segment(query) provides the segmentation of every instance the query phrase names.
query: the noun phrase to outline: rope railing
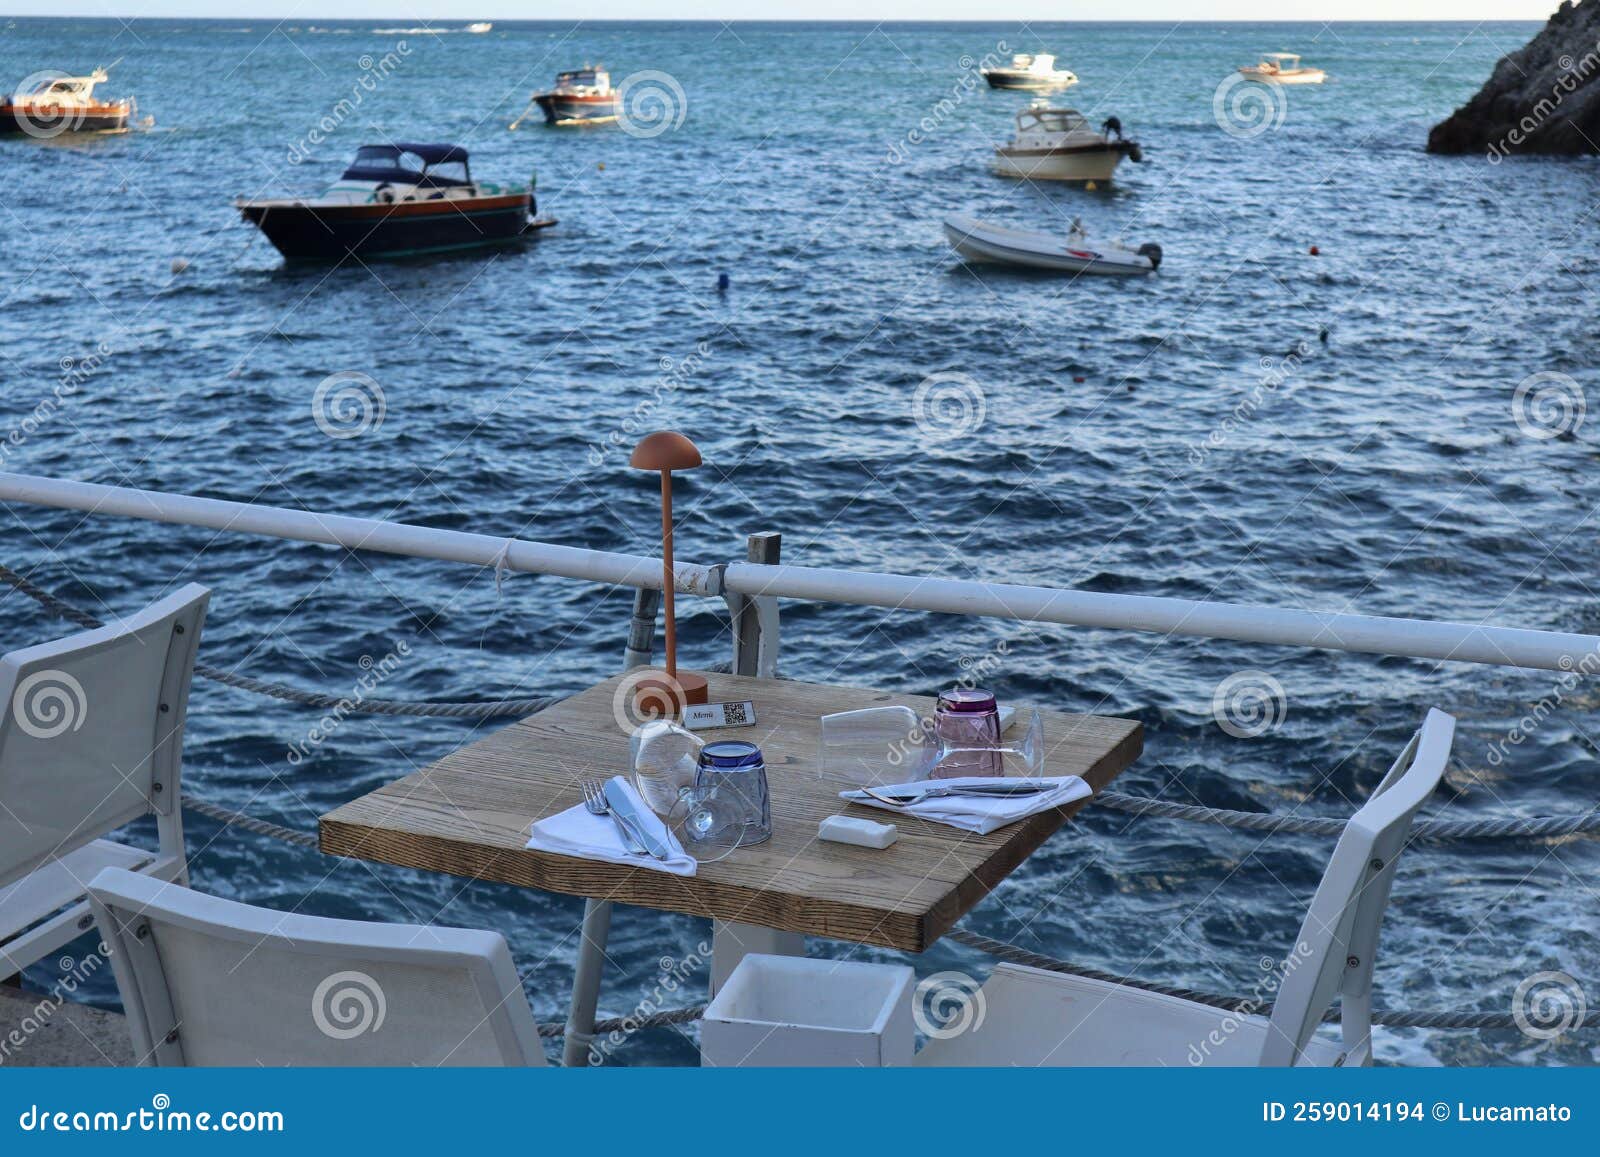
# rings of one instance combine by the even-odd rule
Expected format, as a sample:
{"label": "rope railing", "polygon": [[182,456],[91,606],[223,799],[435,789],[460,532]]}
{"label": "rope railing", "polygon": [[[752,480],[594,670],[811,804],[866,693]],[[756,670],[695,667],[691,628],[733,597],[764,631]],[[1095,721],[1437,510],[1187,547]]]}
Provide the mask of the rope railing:
{"label": "rope railing", "polygon": [[[1158,984],[1070,963],[1024,949],[1016,945],[957,927],[946,934],[949,938],[1008,962],[1174,997],[1239,1014],[1249,1014],[1271,1017],[1271,1005],[1260,1003],[1250,998]],[[1373,1024],[1394,1027],[1441,1029],[1505,1029],[1520,1028],[1513,1014],[1485,1012],[1427,1012],[1403,1010],[1373,1010]],[[1588,1012],[1570,1027],[1600,1027],[1600,1008]],[[1330,1008],[1323,1016],[1324,1023],[1337,1023],[1341,1017],[1337,1009]]]}
{"label": "rope railing", "polygon": [[[1342,833],[1348,821],[1335,817],[1315,817],[1266,812],[1259,813],[1192,805],[1109,791],[1098,792],[1090,802],[1135,816],[1184,820],[1272,834],[1282,832],[1336,837]],[[1600,809],[1594,808],[1582,815],[1471,820],[1417,820],[1412,827],[1409,839],[1435,841],[1490,838],[1556,838],[1600,831]]]}
{"label": "rope railing", "polygon": [[[344,697],[306,691],[284,684],[241,675],[207,664],[196,662],[195,673],[210,680],[240,689],[306,706],[352,714],[465,718],[489,718],[532,714],[558,701],[559,697],[548,697],[479,701],[436,702]],[[37,602],[46,610],[85,629],[97,629],[105,625],[103,621],[40,587],[24,576],[0,563],[0,579]]]}

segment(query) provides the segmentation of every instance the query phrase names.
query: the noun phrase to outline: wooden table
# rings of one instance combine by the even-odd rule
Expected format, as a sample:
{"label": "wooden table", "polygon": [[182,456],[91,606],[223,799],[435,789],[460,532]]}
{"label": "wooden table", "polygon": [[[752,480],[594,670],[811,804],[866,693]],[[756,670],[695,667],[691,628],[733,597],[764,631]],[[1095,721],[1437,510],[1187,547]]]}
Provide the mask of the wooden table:
{"label": "wooden table", "polygon": [[[629,739],[614,707],[621,675],[453,752],[435,764],[340,807],[320,819],[321,848],[326,853],[806,934],[920,952],[935,942],[1076,811],[1082,802],[1039,814],[984,836],[904,816],[892,817],[900,832],[897,844],[880,851],[817,840],[818,823],[840,812],[885,821],[886,813],[837,799],[841,785],[817,777],[816,748],[821,714],[901,703],[925,716],[933,711],[931,699],[863,689],[715,674],[709,675],[712,702],[754,700],[757,725],[708,733],[707,737],[748,739],[760,745],[767,760],[774,836],[686,877],[525,849],[530,823],[581,802],[580,779],[621,773],[630,766]],[[1041,710],[1048,775],[1079,775],[1099,791],[1136,758],[1142,749],[1142,726],[1131,720]]]}

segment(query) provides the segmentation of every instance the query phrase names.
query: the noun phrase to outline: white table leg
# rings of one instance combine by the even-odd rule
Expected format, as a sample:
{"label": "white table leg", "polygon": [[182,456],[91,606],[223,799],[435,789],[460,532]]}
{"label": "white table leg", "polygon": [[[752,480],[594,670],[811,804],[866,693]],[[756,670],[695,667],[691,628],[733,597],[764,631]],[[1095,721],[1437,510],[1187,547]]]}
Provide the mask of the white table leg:
{"label": "white table leg", "polygon": [[580,934],[581,938],[564,1040],[563,1063],[565,1067],[585,1067],[589,1062],[589,1053],[593,1040],[599,990],[612,909],[610,901],[586,900]]}
{"label": "white table leg", "polygon": [[780,931],[756,925],[713,920],[713,956],[710,995],[714,996],[745,955],[752,953],[802,956],[806,955],[805,938],[800,934]]}

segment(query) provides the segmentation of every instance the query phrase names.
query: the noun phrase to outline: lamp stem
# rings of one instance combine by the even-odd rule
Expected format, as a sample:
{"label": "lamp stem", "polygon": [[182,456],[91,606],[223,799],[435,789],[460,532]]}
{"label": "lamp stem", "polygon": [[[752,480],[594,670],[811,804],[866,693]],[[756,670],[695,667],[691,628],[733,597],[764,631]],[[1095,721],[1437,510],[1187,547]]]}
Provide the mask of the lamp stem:
{"label": "lamp stem", "polygon": [[675,590],[672,538],[672,494],[670,470],[662,470],[661,477],[663,553],[663,596],[665,627],[665,664],[669,679],[676,679],[676,643],[674,598]]}

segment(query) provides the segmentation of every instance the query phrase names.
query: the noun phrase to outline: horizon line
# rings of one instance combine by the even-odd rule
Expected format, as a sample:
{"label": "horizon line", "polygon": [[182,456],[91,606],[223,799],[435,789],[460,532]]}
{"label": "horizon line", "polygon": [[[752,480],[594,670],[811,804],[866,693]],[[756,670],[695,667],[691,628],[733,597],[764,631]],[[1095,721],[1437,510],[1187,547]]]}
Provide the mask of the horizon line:
{"label": "horizon line", "polygon": [[[1463,24],[1480,25],[1497,23],[1548,23],[1549,17],[1506,17],[1489,20],[1468,18],[1321,19],[1315,18],[1281,20],[1220,17],[1197,19],[1134,17],[1115,19],[1048,19],[1019,16],[982,19],[831,18],[774,16],[757,19],[583,17],[528,19],[497,19],[485,22],[496,25],[587,24],[591,25],[700,24],[723,26],[770,24],[930,25],[971,25],[988,26],[1015,21],[1033,25],[1077,24],[1082,25],[1156,24],[1190,25],[1223,24],[1340,26],[1344,25]],[[126,16],[104,11],[96,13],[28,13],[0,14],[4,20],[100,20],[125,22],[162,20],[215,22],[220,23],[272,20],[283,23],[291,18],[266,13],[238,16],[208,16],[165,14],[138,14]],[[318,26],[336,24],[366,24],[376,20],[407,19],[419,28],[437,24],[441,29],[461,28],[464,18],[375,15],[363,17],[311,18]]]}

